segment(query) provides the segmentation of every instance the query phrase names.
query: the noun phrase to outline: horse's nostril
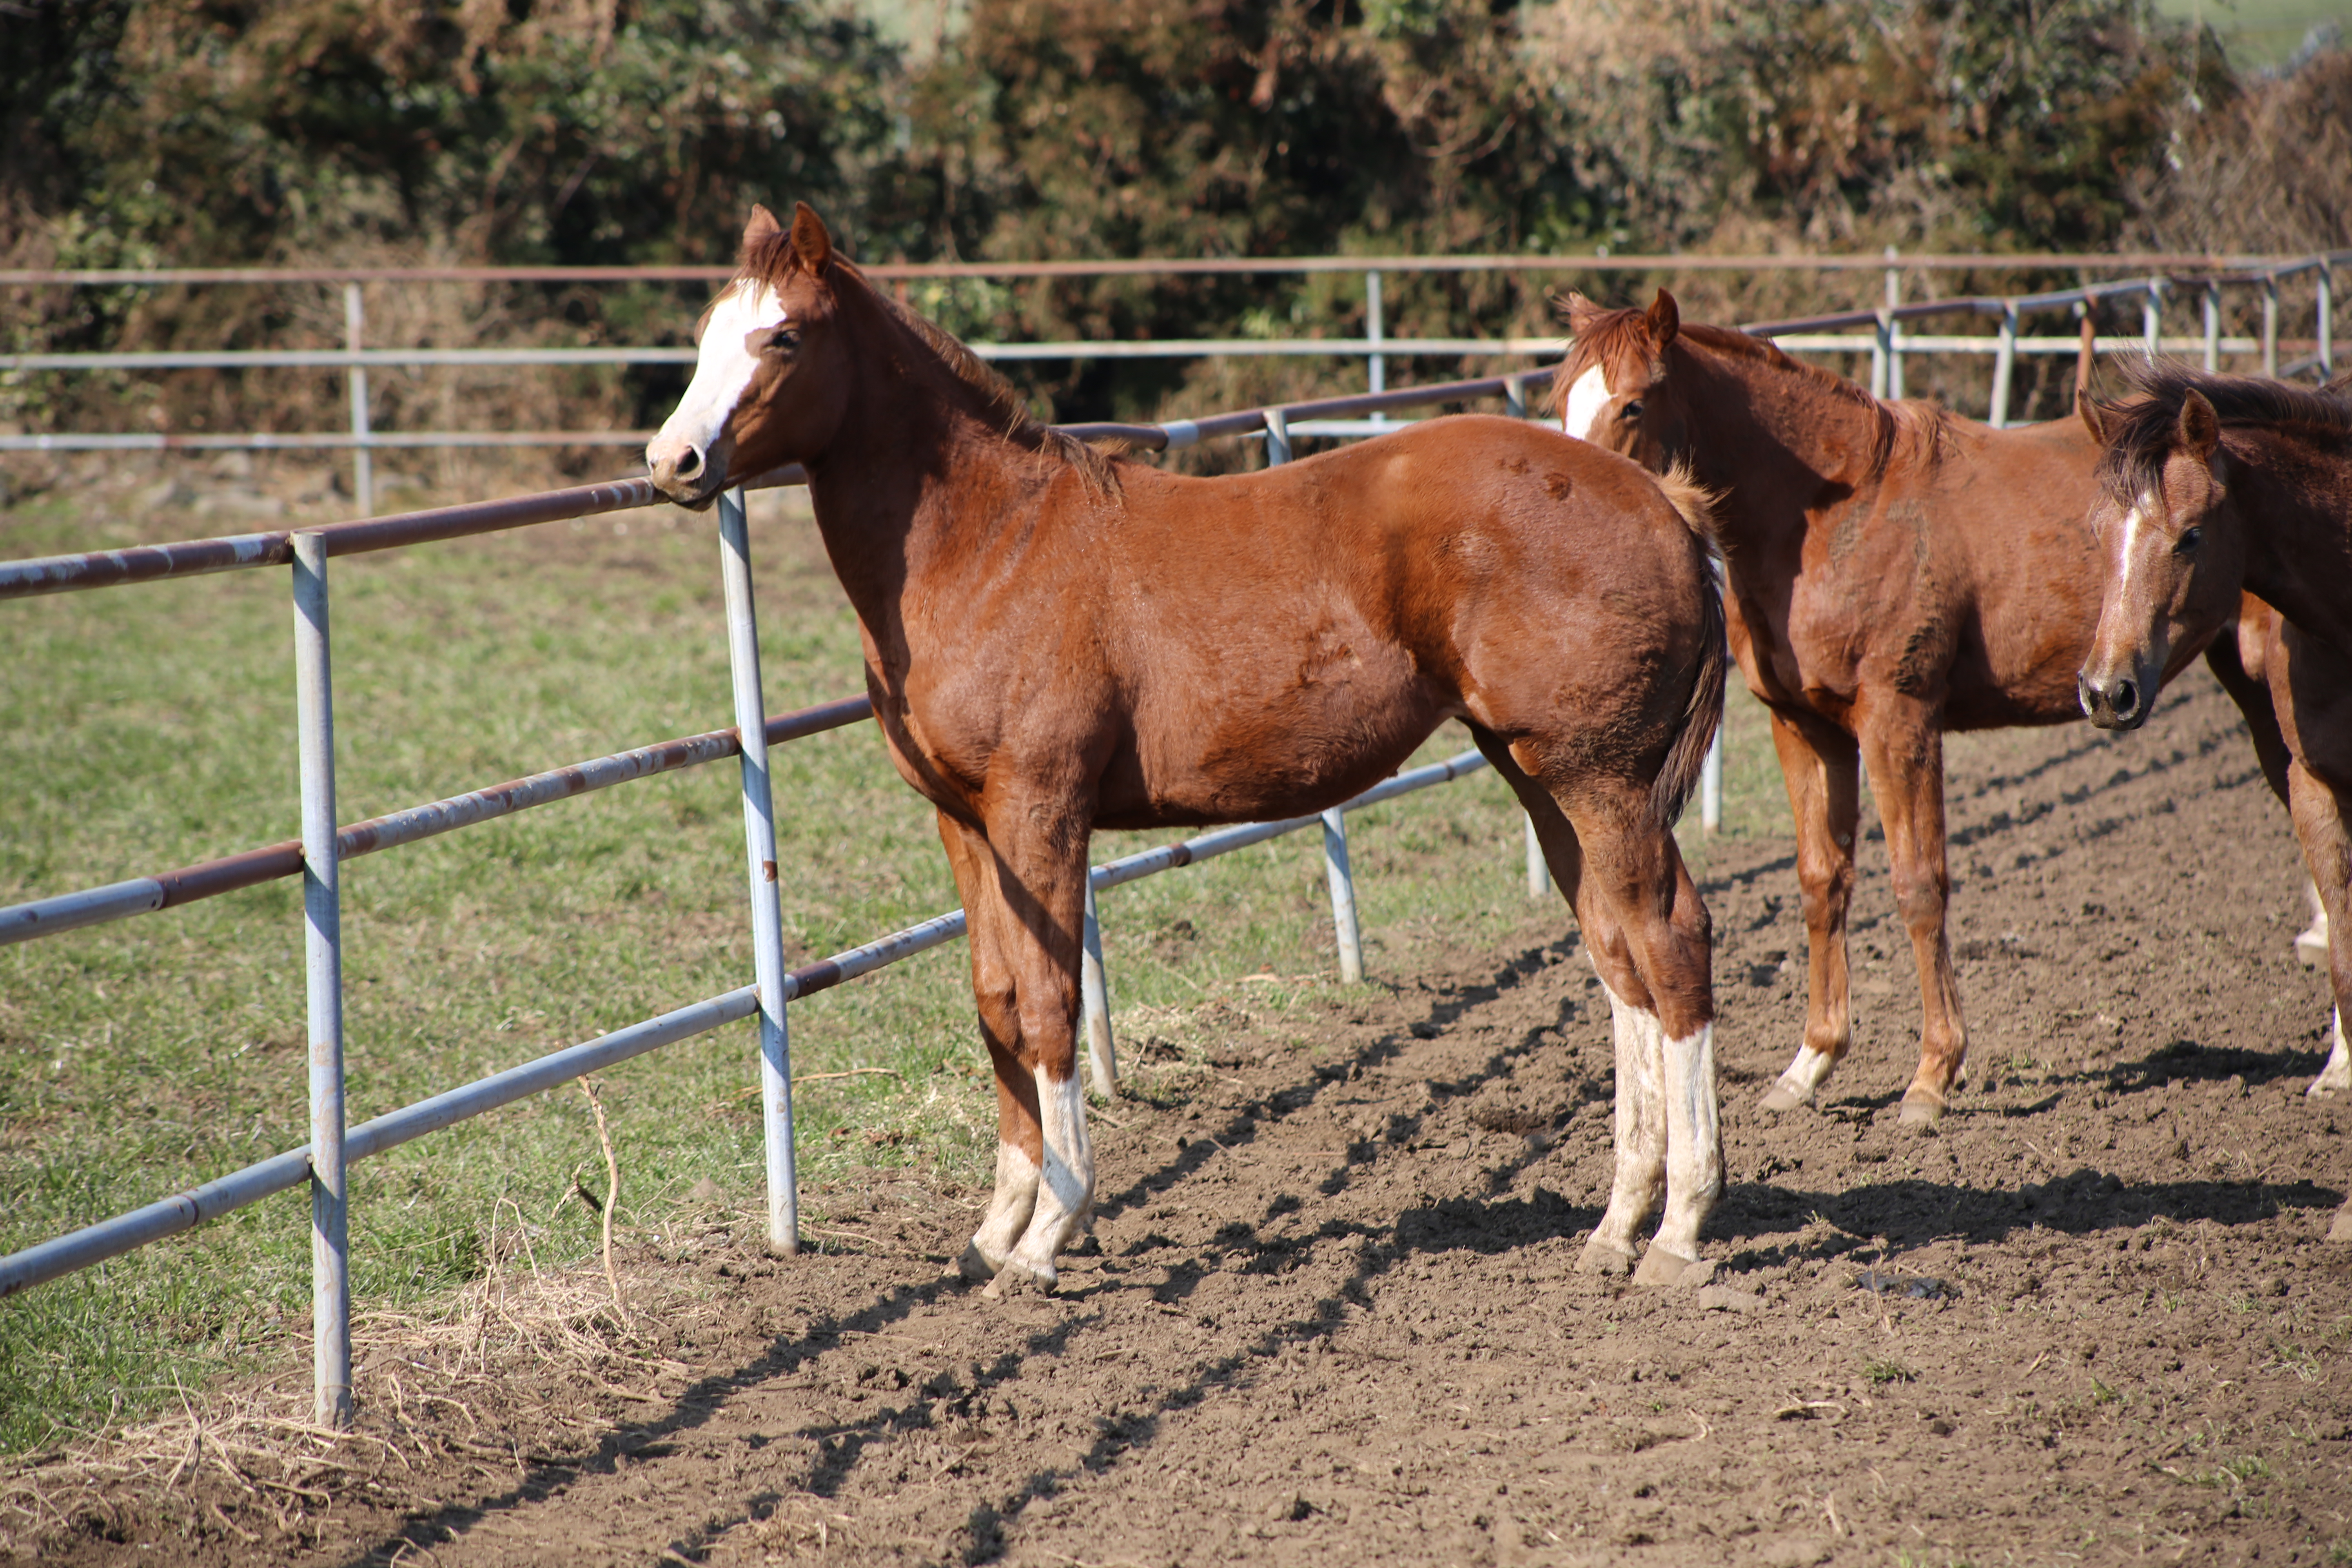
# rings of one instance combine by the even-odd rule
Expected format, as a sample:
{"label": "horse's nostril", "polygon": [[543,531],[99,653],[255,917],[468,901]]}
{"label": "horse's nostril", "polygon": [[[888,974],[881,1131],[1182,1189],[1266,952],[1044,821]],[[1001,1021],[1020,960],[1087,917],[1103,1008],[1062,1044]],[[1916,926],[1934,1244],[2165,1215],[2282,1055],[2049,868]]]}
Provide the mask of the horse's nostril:
{"label": "horse's nostril", "polygon": [[693,479],[701,473],[704,463],[704,456],[699,448],[688,447],[677,461],[674,472],[679,479]]}
{"label": "horse's nostril", "polygon": [[2113,696],[2113,707],[2117,717],[2127,719],[2137,712],[2137,693],[2136,684],[2127,679],[2116,683]]}

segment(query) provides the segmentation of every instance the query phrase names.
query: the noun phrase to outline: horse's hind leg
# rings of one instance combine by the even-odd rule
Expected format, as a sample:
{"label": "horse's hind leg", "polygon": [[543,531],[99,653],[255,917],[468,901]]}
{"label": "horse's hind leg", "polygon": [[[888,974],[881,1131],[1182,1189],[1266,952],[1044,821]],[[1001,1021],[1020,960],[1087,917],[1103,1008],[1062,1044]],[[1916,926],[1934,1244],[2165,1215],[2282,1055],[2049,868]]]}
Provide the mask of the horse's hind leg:
{"label": "horse's hind leg", "polygon": [[1722,1190],[1722,1159],[1712,1047],[1711,936],[1707,914],[1669,833],[1647,825],[1646,787],[1597,790],[1587,783],[1561,793],[1576,802],[1580,815],[1571,820],[1553,791],[1529,775],[1514,750],[1475,726],[1474,736],[1528,810],[1557,885],[1574,909],[1587,952],[1611,1001],[1616,1077],[1613,1180],[1608,1207],[1579,1259],[1584,1270],[1622,1274],[1633,1268],[1641,1233],[1664,1197],[1665,1213],[1654,1243],[1635,1273],[1640,1283],[1672,1283],[1696,1258],[1698,1230]]}
{"label": "horse's hind leg", "polygon": [[1596,894],[1589,894],[1583,886],[1583,854],[1576,830],[1549,792],[1521,767],[1512,750],[1492,732],[1473,725],[1472,733],[1480,749],[1517,795],[1532,825],[1557,888],[1574,910],[1587,952],[1610,1000],[1614,1047],[1615,1088],[1613,1137],[1614,1169],[1611,1194],[1601,1223],[1588,1239],[1579,1260],[1585,1271],[1622,1275],[1633,1271],[1639,1256],[1638,1237],[1667,1190],[1667,1144],[1660,1036],[1652,1014],[1626,1000],[1629,985],[1636,995],[1646,995],[1630,977],[1634,972],[1619,921]]}
{"label": "horse's hind leg", "polygon": [[[1713,1044],[1710,919],[1669,832],[1606,808],[1579,816],[1587,897],[1613,915],[1616,927],[1593,942],[1595,961],[1627,1026],[1619,1034],[1621,1127],[1640,1134],[1663,1132],[1666,1202],[1655,1238],[1634,1275],[1637,1284],[1675,1284],[1697,1260],[1699,1230],[1723,1191],[1723,1163]],[[1645,1209],[1654,1192],[1654,1178],[1638,1166],[1631,1171],[1621,1149],[1620,1185],[1595,1238],[1615,1243],[1623,1236],[1620,1198]],[[1643,1064],[1635,1075],[1646,1107],[1629,1119],[1624,1110],[1625,1063],[1636,1054]]]}
{"label": "horse's hind leg", "polygon": [[[2330,1058],[2306,1093],[2320,1095],[2352,1090],[2352,1047],[2347,1047],[2344,1015],[2352,1003],[2352,659],[2287,627],[2284,702],[2294,756],[2288,772],[2290,806],[2298,842],[2326,920],[2332,997],[2335,1004]],[[2330,1237],[2352,1241],[2352,1204],[2347,1206]]]}
{"label": "horse's hind leg", "polygon": [[1778,1113],[1813,1104],[1820,1087],[1851,1047],[1851,1025],[1846,926],[1855,879],[1854,849],[1859,811],[1857,747],[1849,734],[1813,715],[1771,710],[1771,731],[1790,803],[1798,838],[1797,865],[1808,946],[1808,1007],[1802,1045],[1795,1058],[1760,1101],[1760,1109]]}

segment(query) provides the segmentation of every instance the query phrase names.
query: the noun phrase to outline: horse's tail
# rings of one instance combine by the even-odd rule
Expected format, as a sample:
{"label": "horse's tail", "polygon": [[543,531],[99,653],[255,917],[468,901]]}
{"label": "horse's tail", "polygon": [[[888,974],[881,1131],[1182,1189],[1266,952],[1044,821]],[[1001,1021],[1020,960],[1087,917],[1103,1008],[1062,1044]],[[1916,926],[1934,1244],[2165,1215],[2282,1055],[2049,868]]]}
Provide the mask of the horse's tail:
{"label": "horse's tail", "polygon": [[1692,564],[1706,577],[1698,631],[1700,656],[1685,706],[1684,720],[1652,789],[1650,804],[1654,824],[1661,830],[1671,830],[1698,784],[1706,760],[1722,720],[1726,693],[1726,617],[1717,581],[1715,494],[1696,481],[1686,465],[1678,461],[1657,483],[1689,531]]}

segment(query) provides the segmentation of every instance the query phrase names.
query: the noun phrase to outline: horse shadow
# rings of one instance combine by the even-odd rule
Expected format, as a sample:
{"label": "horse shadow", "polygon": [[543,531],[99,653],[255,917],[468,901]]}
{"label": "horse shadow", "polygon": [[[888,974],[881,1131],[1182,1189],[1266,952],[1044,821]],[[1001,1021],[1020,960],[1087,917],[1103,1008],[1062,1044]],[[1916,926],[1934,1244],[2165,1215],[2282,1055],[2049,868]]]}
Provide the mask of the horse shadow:
{"label": "horse shadow", "polygon": [[[1170,1418],[1248,1380],[1262,1363],[1331,1341],[1391,1271],[1413,1259],[1465,1251],[1492,1257],[1581,1238],[1602,1212],[1544,1189],[1509,1191],[1547,1149],[1525,1140],[1517,1152],[1487,1164],[1487,1194],[1423,1199],[1384,1225],[1334,1217],[1306,1236],[1265,1236],[1262,1227],[1305,1207],[1297,1194],[1277,1194],[1255,1220],[1235,1217],[1171,1266],[1150,1299],[1178,1309],[1212,1273],[1287,1273],[1327,1247],[1353,1252],[1345,1279],[1306,1310],[1202,1360],[1181,1384],[1153,1390],[1143,1408],[1115,1407],[1097,1415],[1091,1442],[1067,1464],[1034,1469],[994,1502],[974,1507],[963,1528],[965,1561],[988,1562],[1005,1549],[1004,1531],[1030,1504],[1151,1446]],[[2306,1180],[2284,1184],[2190,1181],[2135,1185],[2087,1170],[2010,1194],[1906,1178],[1828,1193],[1744,1183],[1729,1187],[1704,1234],[1718,1243],[1753,1242],[1728,1259],[1734,1269],[1849,1251],[1877,1237],[1894,1247],[1958,1237],[1974,1243],[1999,1242],[2038,1228],[2078,1235],[2155,1217],[2248,1225],[2287,1206],[2332,1207],[2341,1197]],[[691,1384],[664,1412],[617,1426],[578,1458],[530,1458],[516,1484],[493,1496],[420,1512],[345,1561],[355,1568],[453,1543],[495,1515],[545,1503],[579,1480],[656,1457],[734,1402],[858,1336],[877,1334],[972,1287],[946,1277],[887,1288],[856,1311],[817,1319],[800,1333],[775,1336],[760,1354]],[[797,1490],[764,1487],[665,1546],[664,1554],[692,1563],[731,1531],[766,1517],[794,1495],[836,1496],[870,1453],[902,1436],[971,1417],[1034,1362],[1069,1355],[1108,1315],[1087,1303],[1097,1286],[1066,1292],[1076,1310],[965,1375],[943,1371],[866,1416],[800,1427],[817,1451]],[[1486,981],[1433,995],[1423,1016],[1251,1099],[1123,1188],[1097,1198],[1097,1216],[1113,1219],[1148,1205],[1258,1138],[1261,1123],[1297,1113],[1361,1070],[1392,1063],[1413,1045],[1528,982],[1577,951],[1574,933],[1507,960]],[[1354,1140],[1319,1185],[1328,1196],[1379,1159],[1400,1157],[1428,1131],[1423,1115],[1392,1115],[1381,1137]],[[1540,1025],[1499,1047],[1469,1071],[1430,1083],[1442,1100],[1466,1096],[1518,1070],[1532,1054],[1553,1047]],[[2278,1058],[2235,1051],[2179,1053],[2168,1048],[2111,1070],[2127,1075],[2252,1074]],[[1847,1235],[1814,1241],[1784,1239],[1817,1213]],[[1148,1233],[1125,1249],[1130,1257],[1181,1245]],[[1601,1079],[1577,1083],[1579,1104],[1607,1094]],[[1846,1100],[1829,1109],[1864,1115],[1885,1102]]]}

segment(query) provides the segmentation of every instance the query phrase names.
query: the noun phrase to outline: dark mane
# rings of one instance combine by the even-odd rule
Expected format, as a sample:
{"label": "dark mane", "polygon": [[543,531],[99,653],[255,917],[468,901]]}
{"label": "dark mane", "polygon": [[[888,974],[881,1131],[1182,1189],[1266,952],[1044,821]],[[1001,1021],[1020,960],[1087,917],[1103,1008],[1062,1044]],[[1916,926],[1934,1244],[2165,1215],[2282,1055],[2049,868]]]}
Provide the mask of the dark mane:
{"label": "dark mane", "polygon": [[[1089,490],[1099,495],[1117,494],[1121,485],[1112,455],[1035,419],[1019,391],[952,334],[874,287],[856,267],[836,252],[826,268],[835,284],[852,284],[930,352],[953,377],[976,392],[1001,422],[1001,434],[1015,445],[1075,467]],[[803,267],[787,231],[780,230],[745,247],[735,280],[777,286]]]}
{"label": "dark mane", "polygon": [[[1871,420],[1872,440],[1869,472],[1881,477],[1907,447],[1924,467],[1932,467],[1945,456],[1949,416],[1937,405],[1918,400],[1885,401],[1834,372],[1794,359],[1770,341],[1734,329],[1685,320],[1675,334],[1717,354],[1752,363],[1796,378],[1822,394],[1865,415]],[[1586,315],[1576,327],[1570,351],[1553,377],[1553,407],[1563,407],[1568,389],[1586,369],[1647,351],[1647,312],[1636,306]]]}
{"label": "dark mane", "polygon": [[2266,379],[2207,373],[2175,362],[2128,362],[2121,371],[2136,397],[2119,404],[2101,403],[2101,409],[2113,422],[2099,460],[2098,479],[2109,497],[2127,507],[2157,488],[2177,436],[2183,400],[2191,389],[2206,397],[2224,427],[2261,425],[2326,439],[2352,437],[2352,377],[2338,378],[2317,391]]}

